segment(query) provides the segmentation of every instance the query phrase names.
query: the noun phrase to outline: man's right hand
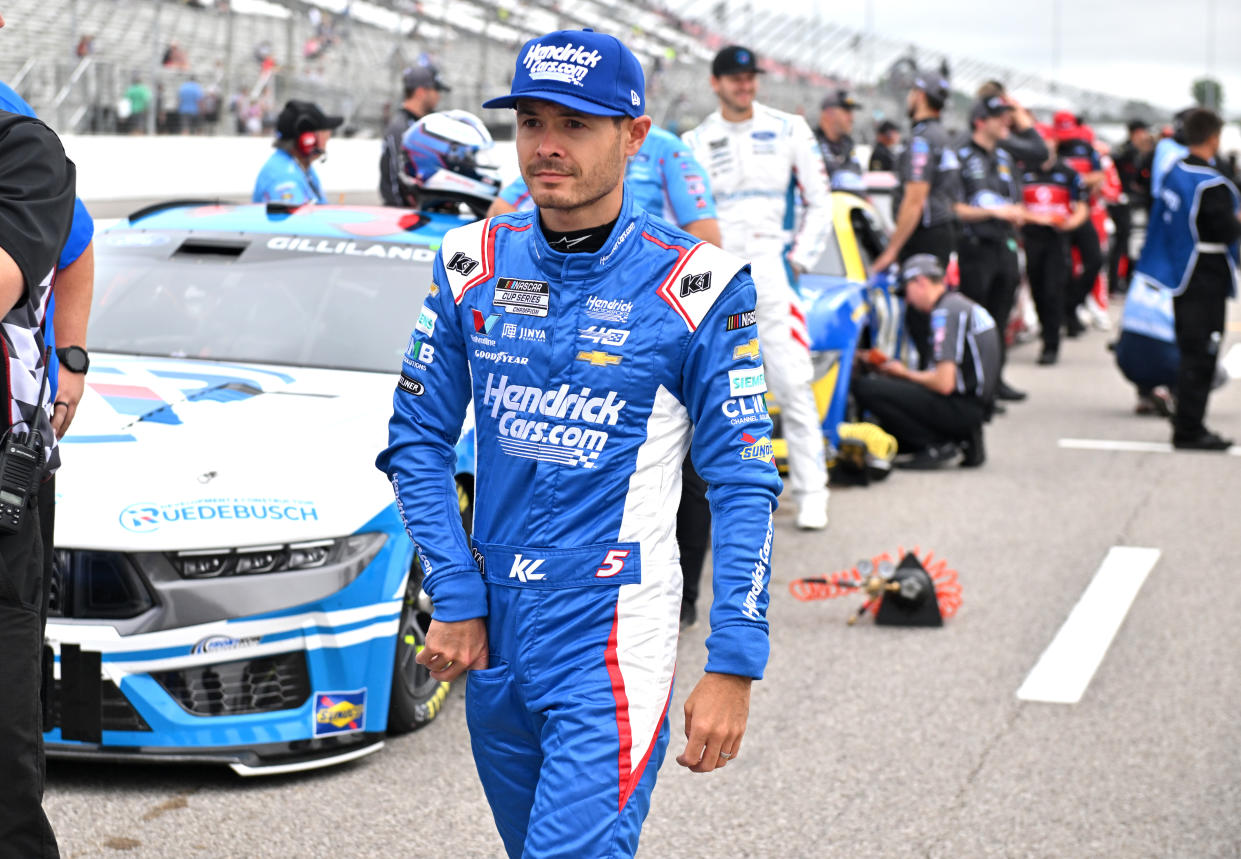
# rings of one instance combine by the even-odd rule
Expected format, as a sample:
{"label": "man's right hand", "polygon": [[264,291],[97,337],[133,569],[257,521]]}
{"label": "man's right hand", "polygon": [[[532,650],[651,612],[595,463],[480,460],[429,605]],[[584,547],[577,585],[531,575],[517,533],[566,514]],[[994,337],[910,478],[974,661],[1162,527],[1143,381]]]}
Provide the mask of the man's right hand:
{"label": "man's right hand", "polygon": [[428,667],[432,678],[438,681],[449,682],[458,678],[467,670],[488,668],[488,651],[485,618],[474,618],[457,622],[443,622],[432,620],[426,635],[426,644],[416,657],[416,662]]}

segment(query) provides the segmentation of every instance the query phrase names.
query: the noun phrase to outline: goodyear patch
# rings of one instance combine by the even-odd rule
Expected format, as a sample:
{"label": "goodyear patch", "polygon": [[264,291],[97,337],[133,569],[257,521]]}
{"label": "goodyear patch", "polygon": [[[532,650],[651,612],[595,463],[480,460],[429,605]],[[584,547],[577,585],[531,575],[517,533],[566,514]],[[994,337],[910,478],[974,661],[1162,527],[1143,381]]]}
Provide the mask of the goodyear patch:
{"label": "goodyear patch", "polygon": [[313,732],[316,737],[358,732],[364,730],[367,689],[363,688],[359,690],[339,692],[316,692],[314,698],[313,721]]}

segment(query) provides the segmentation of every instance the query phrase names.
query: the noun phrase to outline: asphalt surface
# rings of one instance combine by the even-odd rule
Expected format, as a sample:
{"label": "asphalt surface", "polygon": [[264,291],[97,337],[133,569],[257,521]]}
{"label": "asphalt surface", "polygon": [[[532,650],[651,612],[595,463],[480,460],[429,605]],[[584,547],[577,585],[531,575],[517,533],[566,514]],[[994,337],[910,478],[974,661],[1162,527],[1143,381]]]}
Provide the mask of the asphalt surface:
{"label": "asphalt surface", "polygon": [[[1167,422],[1133,415],[1133,397],[1104,346],[1112,336],[1093,332],[1064,344],[1058,367],[1036,367],[1034,344],[1012,350],[1008,378],[1031,394],[988,427],[988,463],[981,469],[895,473],[886,483],[834,491],[829,531],[796,532],[790,507],[778,511],[772,587],[772,656],[766,678],[754,687],[749,729],[739,757],[720,773],[696,776],[676,765],[682,704],[704,663],[705,624],[683,635],[670,745],[639,852],[650,857],[1241,857],[1241,586],[1236,561],[1241,456],[1198,453],[1142,453],[1062,449],[1062,437],[1167,442]],[[332,770],[248,781],[219,768],[50,764],[46,805],[65,857],[501,856],[502,850],[470,758],[460,684],[435,722],[420,732],[391,740],[381,753]],[[790,598],[788,581],[851,567],[858,559],[913,546],[933,551],[959,572],[965,604],[940,630],[845,625],[857,598],[802,603]],[[1079,704],[1021,702],[1015,694],[1114,545],[1153,547],[1162,551]],[[1227,435],[1241,437],[1241,382],[1213,394],[1208,423]],[[1241,338],[1235,320],[1227,344]]]}

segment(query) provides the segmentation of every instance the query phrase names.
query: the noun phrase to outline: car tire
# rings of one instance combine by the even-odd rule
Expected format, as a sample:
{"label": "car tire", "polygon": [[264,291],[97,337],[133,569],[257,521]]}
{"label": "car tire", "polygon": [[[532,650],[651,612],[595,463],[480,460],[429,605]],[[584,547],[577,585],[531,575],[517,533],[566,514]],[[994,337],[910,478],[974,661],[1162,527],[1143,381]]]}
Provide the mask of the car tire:
{"label": "car tire", "polygon": [[[424,647],[433,609],[430,599],[422,588],[424,576],[420,560],[415,555],[409,576],[397,634],[387,732],[400,735],[421,728],[434,720],[442,708],[450,689],[450,683],[434,680],[426,667],[415,662],[417,654]],[[472,482],[458,481],[458,494],[464,526],[468,534],[472,520]]]}

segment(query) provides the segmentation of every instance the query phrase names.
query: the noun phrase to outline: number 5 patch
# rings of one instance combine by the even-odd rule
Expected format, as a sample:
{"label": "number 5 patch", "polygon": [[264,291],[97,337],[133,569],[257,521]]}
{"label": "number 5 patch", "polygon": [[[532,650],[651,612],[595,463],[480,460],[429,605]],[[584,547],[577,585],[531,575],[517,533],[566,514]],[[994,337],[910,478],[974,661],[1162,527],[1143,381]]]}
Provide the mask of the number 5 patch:
{"label": "number 5 patch", "polygon": [[625,561],[630,554],[630,550],[611,549],[607,552],[603,564],[596,570],[595,575],[598,578],[609,578],[618,574],[624,569]]}

